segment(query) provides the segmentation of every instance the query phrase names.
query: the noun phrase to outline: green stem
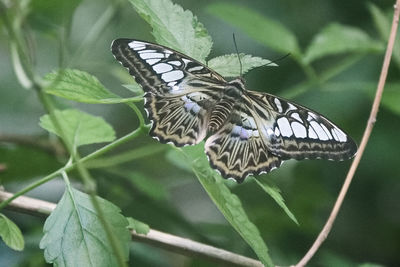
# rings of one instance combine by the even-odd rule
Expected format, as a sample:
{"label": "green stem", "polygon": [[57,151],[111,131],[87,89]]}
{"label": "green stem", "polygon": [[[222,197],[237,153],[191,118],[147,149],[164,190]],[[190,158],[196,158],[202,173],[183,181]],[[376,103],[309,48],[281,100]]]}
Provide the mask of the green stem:
{"label": "green stem", "polygon": [[82,56],[86,50],[92,46],[104,30],[107,26],[108,27],[111,20],[116,13],[117,9],[117,4],[113,5],[110,5],[97,20],[90,29],[90,31],[86,34],[84,39],[71,60],[68,65],[75,65],[74,63],[76,59],[81,59]]}
{"label": "green stem", "polygon": [[[25,188],[21,190],[16,193],[10,198],[0,203],[0,210],[6,206],[13,200],[24,194],[53,179],[59,175],[63,172],[67,172],[72,170],[76,168],[77,162],[67,165],[57,170],[43,178],[29,185]],[[99,156],[104,154],[118,146],[125,143],[138,136],[142,133],[143,129],[139,128],[134,131],[119,139],[86,156],[79,160],[80,163],[84,163],[89,161]]]}
{"label": "green stem", "polygon": [[37,86],[37,90],[42,103],[48,112],[49,112],[50,118],[55,127],[60,134],[61,139],[64,141],[69,152],[76,164],[77,169],[81,177],[84,184],[86,190],[89,194],[92,203],[100,221],[105,231],[113,251],[120,266],[127,266],[122,252],[117,240],[114,234],[113,234],[111,226],[105,217],[105,215],[96,197],[96,185],[94,181],[86,167],[80,162],[80,156],[76,149],[74,144],[77,143],[73,140],[69,140],[64,134],[65,132],[65,127],[60,122],[55,113],[55,109],[52,104],[51,100],[46,95],[41,87]]}
{"label": "green stem", "polygon": [[363,54],[357,54],[343,60],[335,66],[329,69],[320,75],[317,84],[316,80],[309,80],[302,83],[283,92],[281,95],[286,98],[293,98],[298,96],[308,91],[309,88],[316,85],[324,83],[335,77],[346,70],[353,65],[362,58]]}
{"label": "green stem", "polygon": [[145,123],[144,118],[141,112],[137,107],[136,105],[130,102],[127,102],[126,104],[133,109],[137,116],[139,120],[139,127],[141,128],[145,127]]}
{"label": "green stem", "polygon": [[15,26],[11,23],[7,15],[7,8],[4,3],[0,1],[0,18],[4,21],[5,28],[9,37],[10,49],[11,56],[14,70],[18,80],[23,87],[27,89],[31,88],[33,84],[32,80],[34,80],[33,68],[29,63],[28,56],[24,52],[24,48],[20,30],[22,28],[20,24],[22,19],[21,17],[22,15],[20,10],[18,10],[16,16],[15,20],[18,21],[17,25]]}
{"label": "green stem", "polygon": [[307,64],[303,62],[302,58],[298,57],[299,56],[294,55],[294,59],[299,65],[303,70],[307,77],[309,81],[314,82],[318,81],[319,80],[318,76],[313,68],[310,64]]}
{"label": "green stem", "polygon": [[145,146],[116,155],[97,159],[85,164],[86,167],[91,169],[94,168],[104,168],[111,167],[122,164],[126,162],[158,153],[167,149],[169,146],[152,145],[150,146]]}
{"label": "green stem", "polygon": [[320,75],[320,79],[323,83],[331,79],[339,74],[343,72],[353,65],[362,58],[365,54],[356,54],[351,56],[350,56],[343,60],[335,66],[329,69]]}

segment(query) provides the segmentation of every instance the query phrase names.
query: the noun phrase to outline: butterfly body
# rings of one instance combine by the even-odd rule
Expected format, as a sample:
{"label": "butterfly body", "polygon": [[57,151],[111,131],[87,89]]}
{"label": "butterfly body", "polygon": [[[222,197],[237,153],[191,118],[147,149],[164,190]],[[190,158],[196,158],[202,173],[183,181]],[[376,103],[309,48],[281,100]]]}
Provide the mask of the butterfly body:
{"label": "butterfly body", "polygon": [[219,171],[224,178],[232,178],[241,183],[246,176],[264,173],[280,166],[283,159],[318,159],[343,160],[353,157],[357,148],[354,142],[338,127],[318,113],[294,103],[269,94],[246,90],[243,79],[240,77],[228,82],[220,75],[198,61],[167,47],[147,42],[129,39],[116,39],[112,45],[112,52],[118,61],[128,69],[130,73],[144,89],[145,108],[152,123],[150,134],[163,143],[172,143],[177,146],[194,145],[205,139],[205,151],[212,167]]}

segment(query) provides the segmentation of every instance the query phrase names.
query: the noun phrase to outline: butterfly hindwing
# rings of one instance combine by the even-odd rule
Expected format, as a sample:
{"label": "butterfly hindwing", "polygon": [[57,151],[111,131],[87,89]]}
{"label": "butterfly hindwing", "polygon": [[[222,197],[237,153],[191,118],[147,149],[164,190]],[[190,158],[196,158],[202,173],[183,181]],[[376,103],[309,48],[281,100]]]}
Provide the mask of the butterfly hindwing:
{"label": "butterfly hindwing", "polygon": [[280,158],[272,154],[265,145],[259,133],[259,131],[254,119],[249,111],[247,106],[241,103],[235,105],[230,115],[222,128],[207,139],[205,146],[205,150],[210,162],[211,166],[219,171],[224,178],[233,178],[241,183],[247,175],[255,175],[268,172],[280,166],[281,162]]}
{"label": "butterfly hindwing", "polygon": [[344,160],[353,157],[356,152],[357,147],[353,140],[347,135],[337,126],[321,115],[309,109],[275,96],[263,93],[251,91],[247,91],[247,95],[251,98],[253,106],[253,112],[258,123],[260,130],[263,134],[264,141],[267,145],[269,150],[276,155],[285,159],[291,158],[299,160],[304,159],[317,159]]}
{"label": "butterfly hindwing", "polygon": [[[145,95],[146,102],[145,107],[149,117],[152,121],[152,126],[149,134],[158,139],[159,141],[164,143],[171,142],[178,146],[191,145],[196,144],[203,140],[207,133],[207,126],[209,119],[208,107],[213,105],[213,101],[208,99],[208,95],[197,92],[176,96],[163,97],[162,95],[147,93]],[[198,99],[203,98],[203,100]]]}

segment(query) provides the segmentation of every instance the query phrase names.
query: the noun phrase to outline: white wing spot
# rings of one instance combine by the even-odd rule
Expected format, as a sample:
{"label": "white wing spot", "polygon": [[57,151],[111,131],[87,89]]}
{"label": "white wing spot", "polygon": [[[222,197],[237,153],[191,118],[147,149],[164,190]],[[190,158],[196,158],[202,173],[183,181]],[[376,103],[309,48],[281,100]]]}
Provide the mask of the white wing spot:
{"label": "white wing spot", "polygon": [[345,133],[339,129],[337,128],[332,129],[334,130],[340,142],[345,142],[347,141],[347,137]]}
{"label": "white wing spot", "polygon": [[309,113],[307,114],[315,120],[317,120],[317,115],[311,112],[307,112]]}
{"label": "white wing spot", "polygon": [[146,47],[145,43],[137,41],[133,41],[129,43],[128,46],[134,50],[136,51],[145,49]]}
{"label": "white wing spot", "polygon": [[165,54],[161,53],[140,53],[139,56],[143,59],[149,59],[160,58],[164,58],[165,56]]}
{"label": "white wing spot", "polygon": [[175,61],[170,61],[167,63],[177,66],[181,66],[182,63],[179,61],[173,60]]}
{"label": "white wing spot", "polygon": [[328,129],[325,125],[321,123],[322,124],[320,124],[322,128],[323,128],[327,135],[328,135],[329,139],[333,139],[333,137]]}
{"label": "white wing spot", "polygon": [[166,72],[173,70],[173,67],[171,65],[164,63],[159,63],[153,66],[153,70],[157,72],[158,74]]}
{"label": "white wing spot", "polygon": [[196,114],[198,114],[201,108],[200,107],[197,103],[194,102],[189,99],[186,100],[188,101],[185,101],[184,107],[187,112],[192,111]]}
{"label": "white wing spot", "polygon": [[191,60],[184,58],[182,58],[183,62],[187,65],[188,63],[193,62]]}
{"label": "white wing spot", "polygon": [[309,134],[309,138],[314,139],[318,139],[318,137],[316,133],[315,132],[312,127],[310,127],[308,128]]}
{"label": "white wing spot", "polygon": [[146,48],[144,45],[138,45],[130,48],[132,48],[132,49],[136,51],[143,50]]}
{"label": "white wing spot", "polygon": [[152,65],[162,60],[159,58],[157,59],[149,59],[145,61],[150,65]]}
{"label": "white wing spot", "polygon": [[184,77],[184,73],[182,71],[178,70],[173,70],[175,71],[166,72],[168,73],[163,73],[161,76],[162,79],[166,82],[176,81],[183,78]]}
{"label": "white wing spot", "polygon": [[158,51],[153,49],[148,49],[146,50],[140,51],[138,52],[139,54],[144,53],[155,53]]}
{"label": "white wing spot", "polygon": [[300,138],[304,138],[307,137],[307,133],[306,129],[303,125],[298,122],[293,122],[292,121],[291,126],[296,137]]}
{"label": "white wing spot", "polygon": [[280,135],[280,131],[278,127],[275,127],[275,132],[274,130],[275,135],[279,137]]}
{"label": "white wing spot", "polygon": [[237,125],[234,125],[232,129],[232,133],[235,135],[239,135],[241,130],[241,127]]}
{"label": "white wing spot", "polygon": [[278,98],[274,98],[274,102],[277,108],[278,108],[278,112],[282,113],[283,111],[281,103],[279,99]]}
{"label": "white wing spot", "polygon": [[329,140],[329,138],[323,129],[320,125],[320,124],[315,121],[311,121],[310,124],[313,128],[318,136],[319,139],[324,141]]}
{"label": "white wing spot", "polygon": [[292,117],[302,123],[303,123],[303,122],[298,113],[292,113],[291,116]]}
{"label": "white wing spot", "polygon": [[269,136],[274,135],[274,131],[270,128],[267,128],[267,135]]}
{"label": "white wing spot", "polygon": [[277,120],[277,121],[280,131],[282,135],[282,136],[287,137],[291,137],[293,133],[288,120],[284,117],[282,117]]}
{"label": "white wing spot", "polygon": [[202,66],[197,66],[193,67],[187,70],[191,72],[201,70],[205,67]]}
{"label": "white wing spot", "polygon": [[253,129],[257,128],[257,125],[255,121],[252,117],[246,117],[246,120],[243,121],[243,126],[247,128],[253,128]]}
{"label": "white wing spot", "polygon": [[171,81],[173,82],[169,82],[167,85],[170,87],[176,87],[174,86],[178,83],[175,81]]}
{"label": "white wing spot", "polygon": [[289,107],[287,111],[293,110],[297,110],[297,109],[293,104],[289,103],[288,104]]}
{"label": "white wing spot", "polygon": [[335,128],[333,128],[332,127],[331,132],[333,136],[336,141],[340,142],[340,140],[335,131],[334,132]]}

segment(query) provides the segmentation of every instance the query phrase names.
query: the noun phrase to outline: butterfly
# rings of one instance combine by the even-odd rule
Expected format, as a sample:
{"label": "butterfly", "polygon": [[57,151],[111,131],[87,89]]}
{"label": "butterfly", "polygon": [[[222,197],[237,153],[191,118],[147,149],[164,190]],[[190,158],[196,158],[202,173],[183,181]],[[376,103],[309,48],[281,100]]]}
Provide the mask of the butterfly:
{"label": "butterfly", "polygon": [[240,184],[247,176],[267,173],[280,166],[284,159],[314,159],[345,160],[353,157],[358,149],[355,142],[337,126],[321,115],[307,108],[276,96],[270,94],[247,90],[241,77],[228,81],[220,75],[200,62],[175,50],[153,43],[131,39],[115,39],[111,46],[113,55],[129,72],[144,91],[144,106],[148,116],[152,123],[150,135],[162,143],[171,143],[176,146],[195,145],[206,139],[205,150],[211,166],[219,172],[223,178],[233,178]]}

